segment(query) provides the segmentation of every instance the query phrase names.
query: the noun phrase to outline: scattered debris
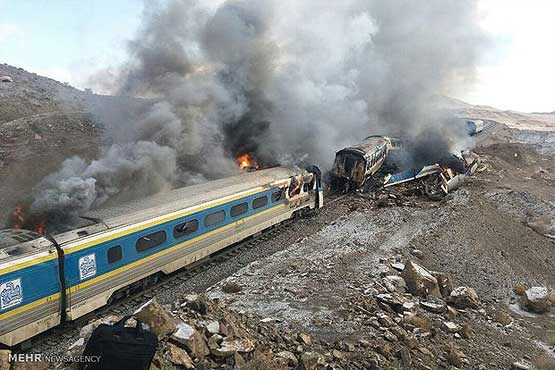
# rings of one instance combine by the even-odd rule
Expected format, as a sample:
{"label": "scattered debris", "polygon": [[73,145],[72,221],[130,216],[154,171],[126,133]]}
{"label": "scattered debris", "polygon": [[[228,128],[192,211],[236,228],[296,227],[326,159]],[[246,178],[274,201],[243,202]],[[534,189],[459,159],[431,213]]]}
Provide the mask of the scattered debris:
{"label": "scattered debris", "polygon": [[441,173],[442,169],[437,163],[433,165],[426,166],[416,169],[412,169],[394,174],[390,174],[385,176],[384,183],[385,188],[416,180],[421,178],[430,176],[436,174]]}
{"label": "scattered debris", "polygon": [[453,156],[453,160],[458,161],[465,172],[456,173],[454,169],[436,164],[427,165],[419,168],[406,170],[398,173],[388,174],[384,177],[383,187],[387,188],[418,180],[416,188],[433,200],[438,200],[442,199],[442,195],[448,194],[461,187],[464,183],[467,177],[475,174],[481,162],[480,157],[475,153],[468,151],[462,153],[461,157]]}

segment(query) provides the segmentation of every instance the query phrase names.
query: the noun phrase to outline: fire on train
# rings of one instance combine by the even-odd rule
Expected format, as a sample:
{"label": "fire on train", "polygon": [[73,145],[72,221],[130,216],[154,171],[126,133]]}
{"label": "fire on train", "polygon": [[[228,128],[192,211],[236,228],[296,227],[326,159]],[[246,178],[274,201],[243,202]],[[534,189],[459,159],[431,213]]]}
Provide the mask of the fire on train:
{"label": "fire on train", "polygon": [[169,274],[308,210],[323,207],[323,194],[319,169],[313,166],[307,170],[279,167],[252,172],[171,191],[115,207],[97,210],[84,215],[91,224],[57,235],[45,236],[30,231],[10,229],[0,231],[0,345],[13,346],[63,323],[74,320],[106,305],[111,299],[126,295],[129,290],[146,285],[158,279],[161,274]]}

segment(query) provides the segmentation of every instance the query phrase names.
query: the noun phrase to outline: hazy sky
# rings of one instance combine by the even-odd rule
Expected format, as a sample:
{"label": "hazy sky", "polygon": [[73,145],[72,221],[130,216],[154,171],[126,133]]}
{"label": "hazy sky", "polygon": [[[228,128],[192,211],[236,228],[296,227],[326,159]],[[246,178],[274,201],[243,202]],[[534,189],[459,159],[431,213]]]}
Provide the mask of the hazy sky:
{"label": "hazy sky", "polygon": [[[0,63],[7,63],[84,88],[89,75],[99,68],[116,65],[124,60],[126,40],[132,37],[140,23],[143,0],[0,0]],[[555,0],[479,0],[482,27],[491,35],[492,42],[478,69],[478,78],[472,90],[462,93],[459,98],[475,104],[491,105],[499,108],[526,111],[555,111]],[[210,0],[212,6],[222,0]]]}

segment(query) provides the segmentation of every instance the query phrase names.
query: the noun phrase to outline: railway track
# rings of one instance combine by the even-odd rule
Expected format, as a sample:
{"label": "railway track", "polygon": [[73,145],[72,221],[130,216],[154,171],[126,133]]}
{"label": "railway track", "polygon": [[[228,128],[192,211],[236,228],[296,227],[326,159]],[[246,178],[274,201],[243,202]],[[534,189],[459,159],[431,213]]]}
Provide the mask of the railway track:
{"label": "railway track", "polygon": [[[61,326],[39,335],[19,345],[15,350],[20,352],[47,353],[60,354],[66,351],[69,345],[78,339],[81,328],[90,322],[109,315],[122,315],[129,314],[141,304],[154,297],[158,290],[172,290],[213,268],[269,240],[288,228],[297,218],[292,218],[270,228],[250,238],[230,246],[169,275],[158,274],[156,279],[140,289],[130,292],[123,297],[112,302],[106,306],[99,309],[72,322],[68,322]],[[351,195],[350,193],[345,194],[334,192],[330,192],[324,197],[325,201],[324,206],[334,204]],[[310,217],[314,217],[315,212],[311,211]],[[214,284],[209,284],[205,288]]]}

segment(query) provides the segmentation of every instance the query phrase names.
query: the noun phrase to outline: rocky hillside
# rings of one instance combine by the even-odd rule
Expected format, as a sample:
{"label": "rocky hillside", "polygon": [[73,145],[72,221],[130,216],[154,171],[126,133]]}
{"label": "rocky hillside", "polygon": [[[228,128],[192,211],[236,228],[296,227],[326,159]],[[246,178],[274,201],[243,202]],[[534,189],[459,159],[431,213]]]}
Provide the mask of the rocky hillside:
{"label": "rocky hillside", "polygon": [[58,169],[63,160],[76,155],[86,159],[91,159],[96,157],[102,137],[102,128],[107,120],[117,121],[118,114],[128,114],[129,111],[142,109],[148,102],[138,99],[95,95],[79,90],[60,82],[5,64],[0,64],[0,76],[9,76],[14,82],[0,82],[0,210],[0,227],[5,223],[12,209],[25,198],[42,178]]}
{"label": "rocky hillside", "polygon": [[86,94],[83,92],[63,83],[6,64],[0,64],[0,76],[8,76],[12,78],[14,82],[8,82],[0,83],[0,124],[24,117],[32,116],[37,114],[64,111],[74,111],[82,109],[82,102]]}

